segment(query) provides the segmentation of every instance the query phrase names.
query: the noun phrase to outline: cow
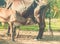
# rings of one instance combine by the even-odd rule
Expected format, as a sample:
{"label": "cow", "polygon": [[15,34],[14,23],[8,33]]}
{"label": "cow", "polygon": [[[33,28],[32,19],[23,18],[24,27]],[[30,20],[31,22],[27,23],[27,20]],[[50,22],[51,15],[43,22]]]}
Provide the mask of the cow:
{"label": "cow", "polygon": [[[15,14],[15,11],[3,8],[0,8],[0,22],[5,22],[3,23],[8,22],[10,26],[12,26],[12,22],[9,20],[11,20],[10,16]],[[12,28],[11,27],[11,29],[12,29]]]}
{"label": "cow", "polygon": [[[38,5],[35,0],[31,0],[29,1],[29,0],[26,1],[26,0],[24,0],[24,2],[23,3],[20,3],[21,2],[21,0],[18,0],[18,1],[17,0],[13,2],[12,6],[11,6],[11,9],[16,10],[20,15],[26,19],[29,18],[29,17],[32,18],[33,21],[35,21],[36,20],[39,26],[39,27],[41,26],[42,28],[39,28],[39,33],[37,37],[38,40],[39,38],[41,39],[42,38],[43,32],[44,31],[45,23],[44,19],[45,19],[45,14],[47,9],[48,9],[48,6],[47,6],[48,4],[47,4],[47,0],[41,0],[41,2],[38,3]],[[16,31],[15,27],[14,27],[14,30]],[[33,19],[34,17],[35,19]],[[20,5],[20,4],[22,4]],[[29,4],[27,5],[27,4]],[[42,29],[40,30],[40,29]],[[41,31],[41,30],[43,30]],[[19,1],[20,1],[20,2]],[[41,18],[41,19],[40,18]]]}
{"label": "cow", "polygon": [[[44,26],[45,22],[44,23],[45,13],[47,9],[47,2],[45,3],[44,0],[42,0],[42,5],[39,5],[35,2],[35,0],[28,1],[28,0],[15,0],[15,1],[13,1],[12,5],[11,5],[11,10],[14,10],[15,12],[12,11],[13,13],[12,14],[8,14],[8,16],[6,16],[7,19],[10,18],[9,21],[11,23],[11,26],[9,25],[9,27],[12,27],[10,29],[12,28],[12,36],[11,37],[12,37],[12,39],[14,41],[14,38],[15,38],[15,33],[16,33],[16,24],[18,23],[18,24],[26,24],[27,20],[26,19],[29,18],[29,17],[32,18],[32,20],[34,20],[35,21],[36,20],[39,26],[39,32],[37,37],[38,40],[39,38],[41,39],[42,37],[45,25]],[[33,19],[33,16],[35,19]],[[37,11],[38,13],[36,13]],[[10,17],[8,17],[10,15]],[[10,9],[7,9],[10,10]],[[4,18],[4,17],[1,17]],[[41,28],[40,28],[41,25]],[[37,7],[39,7],[37,8]],[[2,14],[4,14],[2,13]],[[12,15],[12,14],[14,14]],[[38,16],[36,17],[36,16]],[[23,19],[21,20],[21,19]],[[27,4],[28,4],[28,5]],[[7,15],[7,14],[6,14]]]}
{"label": "cow", "polygon": [[14,36],[12,36],[16,34],[12,32],[14,32],[13,28],[17,22],[19,25],[23,24],[24,26],[24,22],[25,24],[27,20],[23,17],[21,17],[20,13],[19,15],[17,11],[11,9],[1,8],[0,9],[0,22],[6,23],[7,21],[10,27],[11,38],[13,42],[14,40]]}

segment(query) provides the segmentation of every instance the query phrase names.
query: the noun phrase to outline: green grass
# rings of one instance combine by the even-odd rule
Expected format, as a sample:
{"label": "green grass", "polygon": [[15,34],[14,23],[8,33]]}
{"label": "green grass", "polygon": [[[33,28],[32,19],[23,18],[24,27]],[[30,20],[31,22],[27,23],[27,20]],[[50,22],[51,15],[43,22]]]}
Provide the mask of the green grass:
{"label": "green grass", "polygon": [[21,26],[21,30],[27,30],[38,31],[38,25],[28,25],[24,26]]}
{"label": "green grass", "polygon": [[[51,26],[52,30],[56,31],[60,31],[60,19],[52,19],[51,22]],[[46,22],[46,29],[49,29],[49,23],[47,19]]]}
{"label": "green grass", "polygon": [[[60,31],[60,19],[52,19],[51,23],[51,27],[53,31]],[[30,31],[30,30],[34,31],[38,31],[39,29],[38,25],[34,25],[36,24],[32,25],[23,25],[19,27],[21,30],[26,30]],[[5,24],[3,27],[0,23],[0,30],[7,29],[8,28],[8,24]],[[49,29],[49,23],[47,18],[46,20],[46,24],[45,31]]]}

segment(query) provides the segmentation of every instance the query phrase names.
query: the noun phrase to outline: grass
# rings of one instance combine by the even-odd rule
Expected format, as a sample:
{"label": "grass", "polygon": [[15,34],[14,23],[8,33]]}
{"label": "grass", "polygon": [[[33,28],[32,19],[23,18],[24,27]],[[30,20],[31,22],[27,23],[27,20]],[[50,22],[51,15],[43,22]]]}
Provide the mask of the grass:
{"label": "grass", "polygon": [[[60,31],[60,19],[51,19],[51,26],[52,30],[56,31]],[[46,29],[49,29],[49,23],[47,18],[46,21]]]}
{"label": "grass", "polygon": [[23,30],[27,30],[38,31],[38,25],[27,25],[25,26],[21,26],[22,31]]}
{"label": "grass", "polygon": [[[53,31],[60,31],[60,19],[52,19],[51,22],[51,27]],[[39,28],[38,25],[34,25],[36,24],[32,25],[23,25],[19,27],[21,30],[26,30],[30,31],[30,30],[34,31],[38,31]],[[0,30],[7,29],[8,28],[8,24],[6,23],[3,27],[0,23]],[[46,32],[49,28],[49,23],[47,18],[46,21],[46,25],[45,30]]]}

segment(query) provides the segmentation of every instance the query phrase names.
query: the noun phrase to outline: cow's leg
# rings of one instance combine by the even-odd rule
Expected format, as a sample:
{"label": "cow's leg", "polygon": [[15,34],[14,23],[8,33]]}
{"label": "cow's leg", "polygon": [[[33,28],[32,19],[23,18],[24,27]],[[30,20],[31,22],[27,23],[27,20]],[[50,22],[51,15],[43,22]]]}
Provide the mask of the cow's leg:
{"label": "cow's leg", "polygon": [[[37,39],[41,39],[42,38],[45,27],[45,22],[43,16],[40,15],[39,18],[36,18],[40,20],[37,20],[39,27],[39,32],[37,38]],[[41,16],[41,17],[40,18],[40,16]]]}
{"label": "cow's leg", "polygon": [[51,28],[51,18],[49,16],[49,26],[48,33],[49,31],[51,35],[53,38],[53,30]]}
{"label": "cow's leg", "polygon": [[17,26],[18,28],[17,34],[16,37],[17,39],[19,37],[20,27],[21,26]]}
{"label": "cow's leg", "polygon": [[40,15],[40,23],[38,23],[39,27],[39,32],[37,38],[38,39],[42,39],[43,34],[45,27],[45,18],[43,17],[45,17],[43,13],[41,14]]}
{"label": "cow's leg", "polygon": [[10,27],[11,39],[12,41],[16,41],[14,40],[15,38],[14,31],[14,27],[12,22],[10,26]]}
{"label": "cow's leg", "polygon": [[9,26],[8,25],[7,35],[9,36],[11,33],[11,24],[12,23],[8,22]]}
{"label": "cow's leg", "polygon": [[14,24],[9,22],[9,25],[7,34],[10,35],[11,33],[11,40],[14,41],[15,41],[14,38],[15,40],[16,31],[16,27],[13,25]]}
{"label": "cow's leg", "polygon": [[39,25],[39,32],[37,38],[38,39],[42,39],[43,33],[45,28],[44,23],[45,22],[41,22],[37,25]]}
{"label": "cow's leg", "polygon": [[16,26],[14,24],[13,27],[14,31],[13,29],[13,35],[16,36]]}
{"label": "cow's leg", "polygon": [[9,36],[10,34],[10,24],[8,27],[7,35]]}
{"label": "cow's leg", "polygon": [[[41,39],[42,38],[45,27],[45,15],[44,17],[45,13],[44,15],[43,10],[39,11],[41,10],[38,8],[36,8],[40,10],[35,10],[34,15],[38,23],[39,27],[39,32],[37,38],[37,39]],[[39,12],[40,11],[40,15]]]}
{"label": "cow's leg", "polygon": [[9,21],[8,23],[9,24],[8,27],[7,34],[9,37],[10,33],[11,23]]}
{"label": "cow's leg", "polygon": [[38,18],[37,17],[37,21],[39,26],[39,32],[37,38],[37,39],[41,39],[42,38],[45,26],[44,23],[45,25],[44,21],[41,21],[44,19]]}

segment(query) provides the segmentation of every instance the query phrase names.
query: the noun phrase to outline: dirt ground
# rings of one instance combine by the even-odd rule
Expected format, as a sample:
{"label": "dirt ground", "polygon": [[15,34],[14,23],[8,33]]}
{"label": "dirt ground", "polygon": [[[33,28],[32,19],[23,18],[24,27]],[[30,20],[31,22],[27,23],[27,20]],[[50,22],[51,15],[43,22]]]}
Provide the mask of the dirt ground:
{"label": "dirt ground", "polygon": [[20,31],[19,34],[18,38],[15,38],[15,42],[11,41],[10,37],[6,36],[6,32],[7,32],[5,29],[4,31],[0,31],[0,44],[60,44],[60,32],[54,32],[53,34],[53,38],[49,32],[44,32],[43,39],[37,41],[36,39],[35,41],[36,35],[37,37],[38,32],[34,31]]}

